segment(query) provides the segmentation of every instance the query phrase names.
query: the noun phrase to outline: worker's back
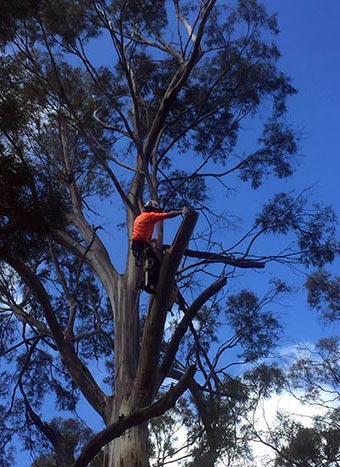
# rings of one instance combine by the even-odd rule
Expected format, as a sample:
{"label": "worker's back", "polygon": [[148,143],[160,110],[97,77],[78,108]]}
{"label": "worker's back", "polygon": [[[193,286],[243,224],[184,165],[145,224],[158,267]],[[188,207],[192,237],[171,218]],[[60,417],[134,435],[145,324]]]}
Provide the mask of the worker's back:
{"label": "worker's back", "polygon": [[149,242],[151,239],[155,224],[169,217],[168,213],[164,212],[165,213],[159,212],[143,212],[138,216],[137,216],[134,222],[133,229],[132,240],[138,240],[142,241]]}

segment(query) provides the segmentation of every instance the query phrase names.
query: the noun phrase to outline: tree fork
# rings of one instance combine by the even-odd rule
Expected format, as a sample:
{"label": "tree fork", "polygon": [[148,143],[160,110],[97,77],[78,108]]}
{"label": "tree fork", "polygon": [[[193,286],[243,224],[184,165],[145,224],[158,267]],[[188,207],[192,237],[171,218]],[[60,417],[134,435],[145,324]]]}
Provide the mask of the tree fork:
{"label": "tree fork", "polygon": [[192,382],[196,370],[195,366],[191,366],[176,385],[172,386],[170,390],[161,398],[150,406],[137,409],[130,414],[121,416],[118,421],[114,423],[95,435],[84,448],[80,456],[75,463],[73,467],[86,467],[91,460],[97,455],[101,448],[121,435],[128,429],[161,415],[174,406],[179,397],[188,389]]}

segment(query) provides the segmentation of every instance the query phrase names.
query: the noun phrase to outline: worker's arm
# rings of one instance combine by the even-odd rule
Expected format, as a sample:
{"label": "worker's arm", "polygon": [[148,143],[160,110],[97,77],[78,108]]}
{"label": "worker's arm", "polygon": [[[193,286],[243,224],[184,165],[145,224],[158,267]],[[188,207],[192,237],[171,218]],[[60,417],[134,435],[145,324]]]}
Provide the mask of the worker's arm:
{"label": "worker's arm", "polygon": [[184,213],[184,208],[183,210],[177,211],[156,212],[152,212],[148,213],[148,222],[154,224],[169,218],[172,218]]}
{"label": "worker's arm", "polygon": [[184,213],[184,210],[179,210],[181,211],[170,211],[165,214],[167,214],[167,218],[171,218],[176,217]]}

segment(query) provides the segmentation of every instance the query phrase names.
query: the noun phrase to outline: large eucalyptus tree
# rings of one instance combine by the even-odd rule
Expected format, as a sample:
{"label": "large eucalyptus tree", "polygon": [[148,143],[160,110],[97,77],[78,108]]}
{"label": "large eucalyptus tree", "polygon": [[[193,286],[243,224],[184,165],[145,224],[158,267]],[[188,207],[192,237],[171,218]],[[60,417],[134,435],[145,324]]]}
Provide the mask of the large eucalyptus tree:
{"label": "large eucalyptus tree", "polygon": [[[272,381],[262,366],[248,376],[249,386],[229,373],[226,352],[239,344],[244,362],[255,362],[266,355],[277,340],[280,327],[272,315],[261,308],[269,299],[258,300],[249,290],[221,301],[226,283],[238,268],[263,268],[272,257],[265,251],[253,258],[254,243],[263,233],[295,233],[296,245],[276,258],[320,265],[334,257],[332,212],[320,209],[318,217],[305,209],[306,200],[281,193],[266,205],[250,230],[242,233],[234,246],[219,234],[225,227],[222,202],[228,192],[228,179],[245,181],[257,189],[266,178],[291,176],[297,150],[294,132],[285,122],[286,98],[296,93],[289,80],[276,66],[280,55],[273,39],[278,32],[276,19],[256,0],[225,1],[141,0],[36,0],[3,2],[0,29],[2,45],[0,60],[0,166],[1,352],[3,360],[1,394],[1,448],[9,460],[10,440],[18,432],[30,451],[49,456],[53,465],[86,466],[104,446],[104,466],[144,467],[149,465],[148,421],[168,411],[184,393],[193,397],[185,403],[188,432],[195,436],[192,453],[196,465],[212,466],[219,457],[237,450],[235,431],[239,411],[247,410],[249,391],[270,386]],[[165,210],[188,206],[178,232],[164,253],[156,294],[148,297],[139,288],[142,270],[136,266],[129,245],[133,221],[147,197],[158,201]],[[84,398],[107,427],[86,443],[89,433],[68,420]],[[242,122],[252,123],[260,109],[267,117],[250,152],[241,151],[238,145]],[[54,394],[56,418],[51,421],[51,409],[45,405]],[[218,335],[219,322],[228,323],[226,337]],[[270,298],[284,291],[284,285],[277,281]],[[107,371],[103,382],[96,363]],[[162,228],[158,230],[158,244],[163,244]],[[81,414],[91,426],[87,409]],[[79,456],[81,441],[86,444]]]}

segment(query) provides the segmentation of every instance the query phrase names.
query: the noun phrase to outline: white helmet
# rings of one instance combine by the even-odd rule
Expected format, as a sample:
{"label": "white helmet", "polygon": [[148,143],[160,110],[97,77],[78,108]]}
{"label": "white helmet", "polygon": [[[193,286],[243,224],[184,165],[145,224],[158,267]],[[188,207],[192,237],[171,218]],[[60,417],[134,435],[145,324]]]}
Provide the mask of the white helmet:
{"label": "white helmet", "polygon": [[158,202],[153,200],[150,200],[146,202],[143,208],[145,210],[160,210]]}

